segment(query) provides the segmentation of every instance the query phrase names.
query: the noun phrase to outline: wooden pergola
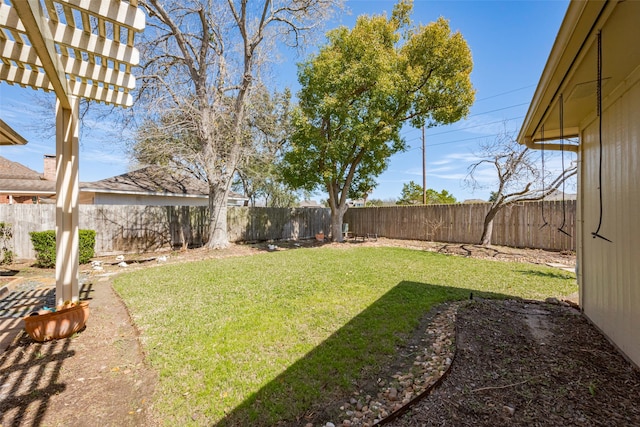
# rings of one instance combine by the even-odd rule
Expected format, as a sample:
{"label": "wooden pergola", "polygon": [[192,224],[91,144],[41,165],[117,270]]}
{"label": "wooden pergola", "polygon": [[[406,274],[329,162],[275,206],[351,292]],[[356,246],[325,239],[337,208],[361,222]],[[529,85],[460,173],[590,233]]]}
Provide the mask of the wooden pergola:
{"label": "wooden pergola", "polygon": [[83,98],[118,106],[131,106],[133,102],[130,92],[135,86],[135,79],[130,69],[139,63],[139,54],[134,45],[134,33],[144,31],[145,17],[136,0],[11,0],[10,5],[0,1],[0,80],[26,87],[56,92],[56,247],[56,302],[77,301],[79,297],[78,281],[79,263],[78,210],[79,187],[78,170],[79,100]]}

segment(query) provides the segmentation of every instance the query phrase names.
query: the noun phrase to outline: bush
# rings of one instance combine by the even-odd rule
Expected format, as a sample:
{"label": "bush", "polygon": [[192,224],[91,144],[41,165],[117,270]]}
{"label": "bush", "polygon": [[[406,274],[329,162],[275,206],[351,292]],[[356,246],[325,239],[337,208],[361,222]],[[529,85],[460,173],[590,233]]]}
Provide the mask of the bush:
{"label": "bush", "polygon": [[[36,255],[37,263],[38,267],[50,268],[55,267],[56,257],[56,242],[54,230],[40,231],[29,232]],[[79,230],[79,260],[80,264],[88,263],[94,255],[95,237],[95,230]]]}
{"label": "bush", "polygon": [[84,264],[88,263],[94,256],[95,238],[96,234],[95,230],[79,230],[79,263]]}
{"label": "bush", "polygon": [[56,251],[55,230],[39,231],[35,231],[29,233],[36,255],[37,265],[41,267],[48,268],[55,267]]}
{"label": "bush", "polygon": [[10,243],[13,237],[12,224],[0,222],[0,265],[11,264],[14,259],[14,254],[11,248]]}

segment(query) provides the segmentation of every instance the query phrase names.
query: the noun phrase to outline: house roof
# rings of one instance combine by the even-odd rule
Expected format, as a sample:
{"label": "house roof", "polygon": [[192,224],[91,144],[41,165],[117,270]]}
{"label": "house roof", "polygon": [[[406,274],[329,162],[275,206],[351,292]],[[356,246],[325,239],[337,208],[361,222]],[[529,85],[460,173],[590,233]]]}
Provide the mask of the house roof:
{"label": "house roof", "polygon": [[10,126],[0,119],[0,145],[23,145],[27,143],[27,140],[10,127]]}
{"label": "house roof", "polygon": [[640,2],[632,1],[621,2],[609,0],[575,1],[570,3],[518,137],[518,142],[534,147],[535,142],[542,140],[542,130],[544,130],[544,140],[558,140],[560,135],[560,99],[563,99],[562,129],[564,138],[579,136],[579,131],[585,124],[596,118],[597,104],[598,58],[598,32],[601,32],[602,67],[601,72],[601,96],[603,109],[623,93],[627,79],[633,72],[637,76],[640,72],[636,67],[640,62],[640,44],[635,42],[640,39],[640,26],[637,21],[640,11]]}
{"label": "house roof", "polygon": [[[88,182],[80,183],[80,192],[120,194],[157,195],[207,198],[208,194],[208,187],[206,183],[193,177],[177,173],[155,166],[150,166],[95,182]],[[32,170],[19,163],[0,157],[0,193],[10,193],[16,195],[55,195],[56,189],[56,181],[44,180],[42,174]],[[230,191],[229,198],[237,200],[246,200],[244,196]]]}
{"label": "house roof", "polygon": [[[96,182],[81,184],[81,191],[87,192],[106,193],[157,195],[168,195],[188,197],[208,197],[208,185],[203,181],[188,175],[174,172],[157,166],[148,166],[143,168]],[[246,199],[241,195],[230,191],[229,197],[233,199]]]}
{"label": "house roof", "polygon": [[39,173],[17,162],[14,162],[0,156],[0,179],[9,179],[32,180],[42,180],[42,174]]}
{"label": "house roof", "polygon": [[0,156],[0,193],[5,194],[36,196],[34,195],[47,196],[55,195],[56,190],[56,181],[45,180],[42,174],[31,169],[17,162],[14,162]]}
{"label": "house roof", "polygon": [[572,200],[576,200],[578,194],[574,193],[564,193],[560,190],[556,189],[557,190],[554,190],[549,194],[542,199],[545,201],[553,201]]}

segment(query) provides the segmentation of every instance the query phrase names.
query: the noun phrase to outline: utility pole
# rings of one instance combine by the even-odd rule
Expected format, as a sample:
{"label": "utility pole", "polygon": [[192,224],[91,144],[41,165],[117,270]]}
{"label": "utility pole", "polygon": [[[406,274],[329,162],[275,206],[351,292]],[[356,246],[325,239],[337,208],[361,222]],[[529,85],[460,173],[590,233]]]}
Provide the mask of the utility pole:
{"label": "utility pole", "polygon": [[423,205],[427,205],[426,194],[426,146],[425,141],[426,143],[425,134],[425,128],[423,124],[422,129],[422,169],[423,179],[422,183],[423,191]]}

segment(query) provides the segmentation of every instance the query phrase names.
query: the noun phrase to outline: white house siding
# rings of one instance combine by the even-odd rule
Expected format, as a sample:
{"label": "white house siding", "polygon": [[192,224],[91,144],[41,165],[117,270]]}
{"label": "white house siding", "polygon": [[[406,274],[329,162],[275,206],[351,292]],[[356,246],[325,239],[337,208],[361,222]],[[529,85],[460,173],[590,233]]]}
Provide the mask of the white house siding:
{"label": "white house siding", "polygon": [[579,278],[581,292],[580,299],[585,315],[601,329],[636,365],[640,366],[640,250],[640,139],[640,72],[637,68],[627,79],[626,86],[615,94],[616,100],[604,100],[602,140],[603,144],[602,167],[603,219],[599,233],[612,241],[611,243],[598,238],[593,238],[591,233],[597,230],[599,218],[599,189],[598,171],[600,156],[597,118],[583,126],[581,142],[583,148],[581,153],[579,209],[581,257],[579,261],[582,270]]}

